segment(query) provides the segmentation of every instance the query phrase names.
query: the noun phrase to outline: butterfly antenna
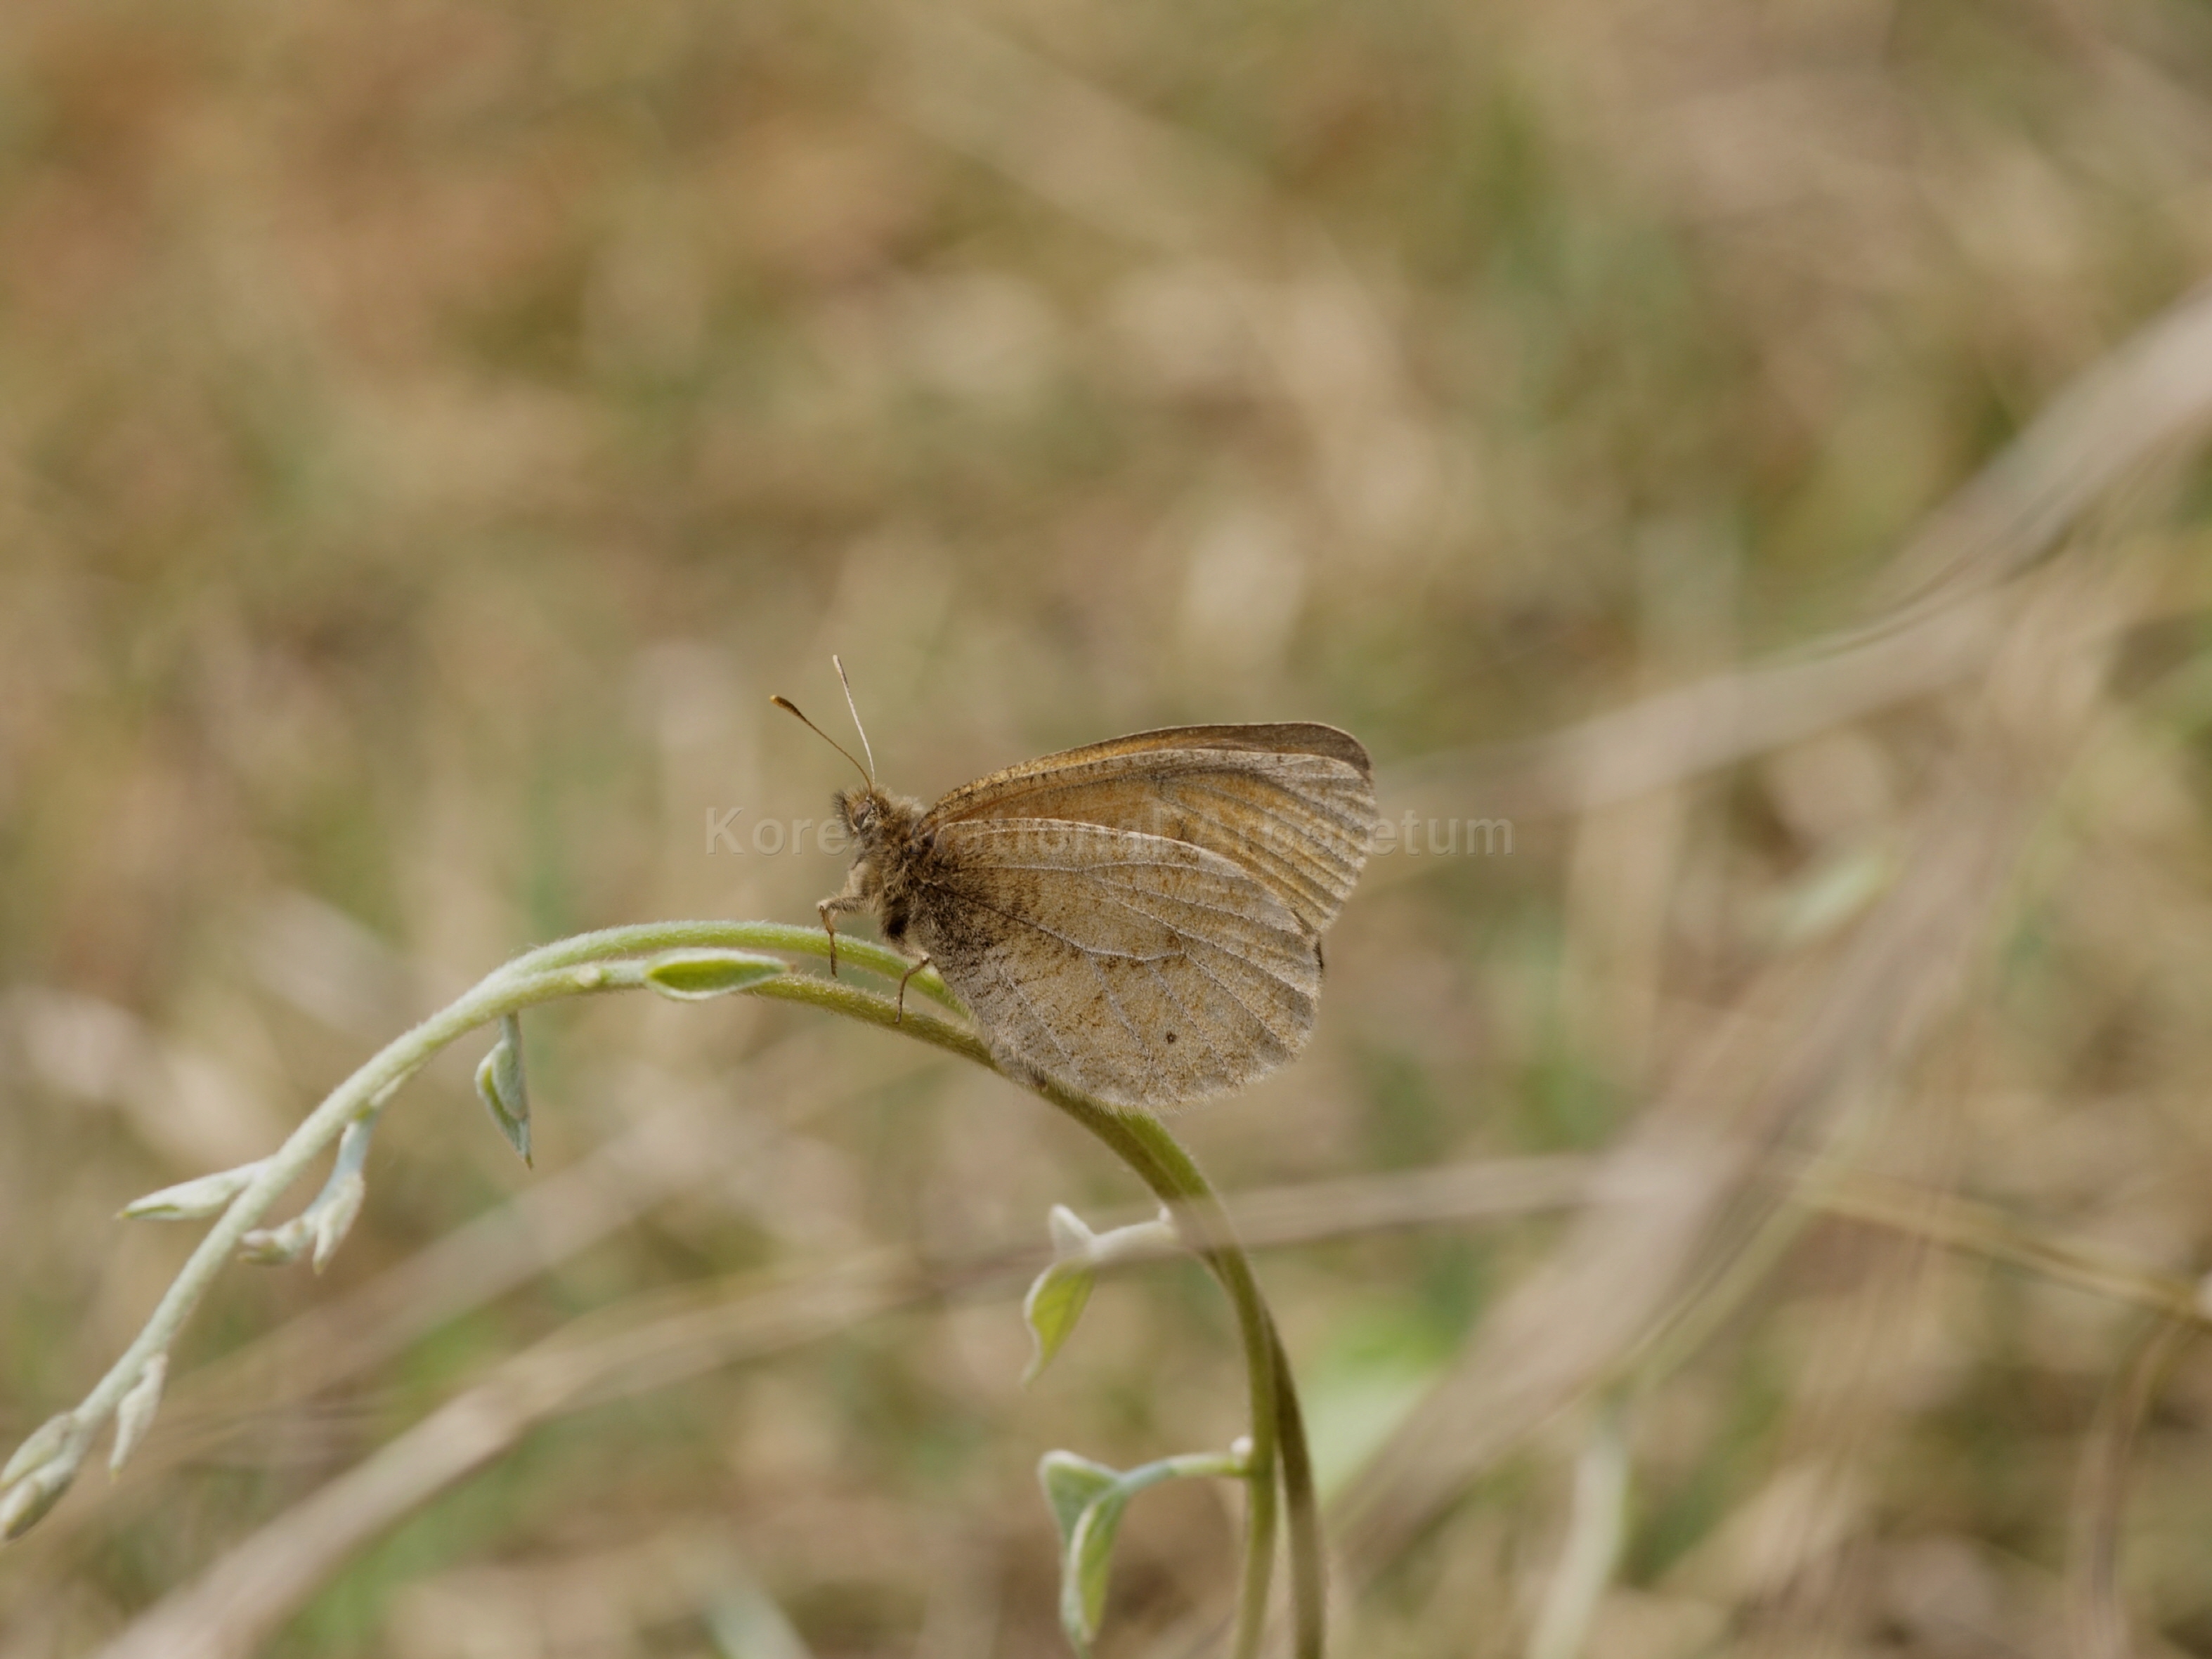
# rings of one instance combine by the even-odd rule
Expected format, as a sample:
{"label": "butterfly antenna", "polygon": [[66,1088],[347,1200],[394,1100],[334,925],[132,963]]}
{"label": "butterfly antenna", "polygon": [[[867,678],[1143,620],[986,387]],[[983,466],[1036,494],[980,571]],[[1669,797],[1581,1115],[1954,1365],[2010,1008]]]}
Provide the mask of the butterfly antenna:
{"label": "butterfly antenna", "polygon": [[842,660],[833,653],[833,665],[839,675],[848,706],[868,761],[867,771],[870,786],[874,787],[874,769],[872,749],[857,711],[857,707]]}
{"label": "butterfly antenna", "polygon": [[812,722],[795,704],[780,695],[772,695],[770,701],[774,705],[795,717],[841,754],[860,771],[871,788],[874,787],[873,775],[848,751]]}

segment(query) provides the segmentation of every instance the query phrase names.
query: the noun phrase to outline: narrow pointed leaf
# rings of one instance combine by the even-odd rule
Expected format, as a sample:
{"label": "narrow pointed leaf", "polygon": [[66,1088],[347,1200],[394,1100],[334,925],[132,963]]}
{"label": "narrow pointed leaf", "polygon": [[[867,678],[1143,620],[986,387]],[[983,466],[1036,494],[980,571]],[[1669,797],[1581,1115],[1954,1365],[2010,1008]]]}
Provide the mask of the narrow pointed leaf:
{"label": "narrow pointed leaf", "polygon": [[688,949],[663,953],[645,965],[644,980],[651,988],[678,1000],[705,1000],[740,991],[787,972],[787,964],[778,958],[736,951],[709,949]]}
{"label": "narrow pointed leaf", "polygon": [[73,1482],[76,1471],[75,1464],[49,1463],[10,1487],[0,1498],[0,1541],[11,1541],[23,1535],[58,1503]]}
{"label": "narrow pointed leaf", "polygon": [[477,1090],[500,1131],[527,1165],[532,1162],[529,1104],[521,1052],[521,1036],[519,1019],[512,1014],[501,1018],[500,1039],[479,1065],[476,1075]]}
{"label": "narrow pointed leaf", "polygon": [[155,1355],[118,1406],[113,1443],[109,1464],[111,1474],[118,1474],[143,1437],[159,1407],[169,1362],[166,1352]]}
{"label": "narrow pointed leaf", "polygon": [[3,1468],[0,1468],[0,1486],[13,1484],[54,1459],[65,1447],[76,1425],[74,1413],[63,1413],[46,1420],[20,1445]]}
{"label": "narrow pointed leaf", "polygon": [[1087,1653],[1101,1625],[1110,1575],[1112,1552],[1131,1491],[1118,1480],[1098,1496],[1079,1516],[1064,1560],[1060,1609],[1063,1629],[1080,1653]]}
{"label": "narrow pointed leaf", "polygon": [[135,1200],[119,1212],[123,1219],[185,1220],[205,1218],[222,1211],[253,1180],[264,1165],[258,1161],[174,1185]]}
{"label": "narrow pointed leaf", "polygon": [[319,1274],[323,1272],[360,1213],[365,1199],[365,1179],[357,1170],[338,1176],[312,1206],[313,1268]]}

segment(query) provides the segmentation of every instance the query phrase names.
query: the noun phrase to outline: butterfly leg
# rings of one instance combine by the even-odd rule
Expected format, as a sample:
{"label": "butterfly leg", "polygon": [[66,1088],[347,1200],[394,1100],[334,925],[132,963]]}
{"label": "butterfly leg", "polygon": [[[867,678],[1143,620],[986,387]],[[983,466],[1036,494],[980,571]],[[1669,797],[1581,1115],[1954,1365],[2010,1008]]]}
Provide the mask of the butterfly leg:
{"label": "butterfly leg", "polygon": [[829,966],[832,977],[837,974],[836,936],[834,918],[840,914],[869,909],[874,901],[865,887],[865,862],[855,862],[843,890],[817,902],[817,912],[830,939]]}
{"label": "butterfly leg", "polygon": [[914,963],[901,978],[897,989],[897,1011],[894,1024],[902,1024],[903,1012],[903,1000],[908,981],[924,968],[930,965],[930,957],[925,954],[921,958]]}
{"label": "butterfly leg", "polygon": [[836,937],[834,918],[840,914],[868,908],[868,901],[848,892],[842,892],[817,902],[817,912],[830,939],[829,966],[830,975],[834,977],[837,972]]}
{"label": "butterfly leg", "polygon": [[866,901],[848,894],[841,894],[818,902],[817,908],[830,939],[829,969],[832,977],[837,975],[836,933],[834,919],[839,914],[868,908]]}

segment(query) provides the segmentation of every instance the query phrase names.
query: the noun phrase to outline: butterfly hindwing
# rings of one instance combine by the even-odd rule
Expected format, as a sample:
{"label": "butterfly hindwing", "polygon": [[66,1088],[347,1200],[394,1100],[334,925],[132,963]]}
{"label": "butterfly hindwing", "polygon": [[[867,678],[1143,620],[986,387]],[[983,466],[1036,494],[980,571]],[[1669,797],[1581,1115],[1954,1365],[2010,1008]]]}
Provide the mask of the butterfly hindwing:
{"label": "butterfly hindwing", "polygon": [[1312,1025],[1320,979],[1316,938],[1290,907],[1237,862],[1189,841],[1059,818],[978,818],[936,825],[933,850],[915,892],[914,938],[974,1014],[1001,1064],[1058,1079],[1116,1104],[1157,1107],[1230,1089],[1275,1067],[1301,1047]]}

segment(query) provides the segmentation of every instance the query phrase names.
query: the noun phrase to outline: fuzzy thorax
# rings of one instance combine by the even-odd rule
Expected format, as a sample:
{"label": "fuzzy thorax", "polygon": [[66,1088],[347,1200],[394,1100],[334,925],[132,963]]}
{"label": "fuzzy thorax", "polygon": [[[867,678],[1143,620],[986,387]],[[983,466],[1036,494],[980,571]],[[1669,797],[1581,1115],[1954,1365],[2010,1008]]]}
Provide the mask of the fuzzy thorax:
{"label": "fuzzy thorax", "polygon": [[860,846],[842,897],[858,902],[850,908],[866,909],[875,915],[884,939],[895,948],[907,950],[916,864],[933,849],[921,827],[927,810],[918,799],[892,795],[872,786],[862,791],[840,791],[832,798],[837,816]]}

